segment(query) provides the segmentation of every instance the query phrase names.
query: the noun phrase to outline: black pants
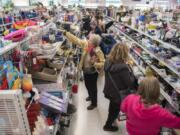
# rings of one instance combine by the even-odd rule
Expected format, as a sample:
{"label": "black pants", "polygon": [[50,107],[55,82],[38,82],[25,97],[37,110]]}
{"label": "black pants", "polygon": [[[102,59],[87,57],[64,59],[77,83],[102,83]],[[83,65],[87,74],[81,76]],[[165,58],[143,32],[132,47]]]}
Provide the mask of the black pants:
{"label": "black pants", "polygon": [[97,83],[98,73],[95,73],[91,74],[84,74],[84,78],[86,89],[87,87],[88,94],[91,100],[92,104],[93,105],[97,105]]}
{"label": "black pants", "polygon": [[110,100],[109,107],[109,112],[107,120],[105,126],[109,127],[112,126],[112,125],[117,118],[120,111],[120,104],[114,102]]}

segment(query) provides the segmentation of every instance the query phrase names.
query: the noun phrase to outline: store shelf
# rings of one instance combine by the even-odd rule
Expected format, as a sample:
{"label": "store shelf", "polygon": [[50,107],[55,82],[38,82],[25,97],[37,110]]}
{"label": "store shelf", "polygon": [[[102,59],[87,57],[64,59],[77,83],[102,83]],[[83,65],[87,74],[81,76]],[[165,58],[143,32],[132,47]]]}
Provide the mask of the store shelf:
{"label": "store shelf", "polygon": [[[174,104],[174,103],[169,95],[161,88],[160,91],[162,95],[174,109],[179,115],[180,113],[180,112]],[[161,87],[162,87],[162,86],[161,85]]]}
{"label": "store shelf", "polygon": [[9,45],[4,46],[6,47],[0,48],[0,55],[2,55],[8,52],[9,51],[13,50],[15,48],[19,46],[17,45],[20,45],[25,42],[26,42],[32,38],[30,37],[26,37],[25,39],[19,42],[16,42]]}
{"label": "store shelf", "polygon": [[38,36],[41,32],[43,29],[43,27],[39,32],[34,34],[35,35],[28,36],[22,40],[23,41],[13,43],[2,48],[0,48],[0,55],[2,55],[8,52],[9,51],[13,50],[15,48],[19,45],[24,44],[22,43],[26,42],[35,36]]}
{"label": "store shelf", "polygon": [[42,59],[53,59],[61,45],[63,44],[65,40],[61,41],[63,42],[58,42],[57,46],[56,47],[56,51],[54,51],[54,53],[49,55],[45,54],[47,55],[43,55],[37,56],[37,58]]}
{"label": "store shelf", "polygon": [[[168,102],[175,110],[179,115],[180,113],[180,112],[174,105],[174,103],[171,98],[163,89],[164,89],[162,84],[160,84],[160,92],[161,94]],[[133,60],[137,67],[141,70],[144,75],[145,73],[145,69],[139,65],[137,61],[135,60],[131,54],[130,53],[130,58]]]}
{"label": "store shelf", "polygon": [[[160,90],[161,94],[168,102],[176,111],[179,115],[180,113],[180,111],[175,107],[173,102],[171,98],[163,89],[162,83],[161,86]],[[143,74],[145,74],[145,69],[141,66],[140,66],[136,60],[135,60],[131,54],[130,53],[130,57],[133,61]],[[160,74],[154,67],[154,66],[148,63],[147,62],[148,66],[151,66],[149,67],[154,68],[155,71],[159,74]],[[135,41],[133,39],[126,35],[127,34],[121,33],[124,35],[129,39],[132,41]],[[137,51],[134,51],[137,55],[143,59],[142,55],[141,57],[140,55]],[[170,83],[170,82],[166,80],[168,83],[169,84],[172,86],[174,87],[172,88],[176,87],[171,84],[173,83]],[[161,77],[164,79],[165,79],[163,76]],[[177,91],[178,93],[180,92],[178,91]],[[141,45],[140,46],[141,48]]]}
{"label": "store shelf", "polygon": [[[167,78],[167,76],[162,75],[160,70],[150,63],[146,63],[148,62],[145,63],[149,65],[148,66],[152,69],[160,76],[161,76],[161,77],[165,82],[166,80],[166,84],[167,83],[175,90],[180,94],[180,88],[179,88],[174,84],[176,83],[170,82]],[[144,59],[137,51],[133,50],[134,54],[135,52],[137,56],[138,54],[138,58],[139,56],[144,62],[145,60]],[[132,56],[131,55],[131,57],[132,57]]]}
{"label": "store shelf", "polygon": [[7,25],[12,25],[12,23],[6,23],[1,25],[0,26],[0,27],[9,26]]}
{"label": "store shelf", "polygon": [[2,55],[15,48],[18,46],[18,43],[13,43],[10,45],[8,45],[2,48],[0,48],[0,55]]}
{"label": "store shelf", "polygon": [[137,66],[141,71],[144,75],[145,74],[145,70],[146,69],[142,68],[142,66],[140,66],[136,60],[135,60],[131,54],[129,54],[130,57]]}
{"label": "store shelf", "polygon": [[180,73],[168,64],[165,62],[163,62],[165,61],[161,59],[152,52],[147,49],[142,45],[140,44],[136,41],[130,37],[126,34],[121,31],[118,26],[114,26],[117,28],[118,28],[120,33],[122,34],[134,43],[140,47],[146,52],[149,54],[151,54],[149,55],[159,61],[173,72],[180,77]]}
{"label": "store shelf", "polygon": [[156,37],[151,36],[148,34],[139,30],[132,27],[126,24],[121,23],[121,25],[123,25],[135,31],[148,37],[156,41],[157,41],[162,44],[162,46],[166,48],[170,48],[174,50],[175,50],[175,51],[180,53],[180,49],[176,47],[175,46],[165,42],[161,40]]}
{"label": "store shelf", "polygon": [[167,84],[168,83],[175,91],[176,89],[176,93],[177,91],[180,95],[180,89],[176,87],[174,83],[169,81],[167,78],[167,76],[163,76],[158,68],[157,69],[154,65],[150,65],[151,68],[155,71],[157,71],[155,72],[159,74],[157,75],[160,75],[164,80],[164,82],[165,80]]}
{"label": "store shelf", "polygon": [[29,19],[38,19],[40,17],[33,17],[31,18],[26,18]]}
{"label": "store shelf", "polygon": [[58,115],[55,121],[55,125],[54,126],[52,135],[56,135],[59,129],[60,125],[59,123],[60,121],[61,116],[59,115]]}
{"label": "store shelf", "polygon": [[[127,27],[135,31],[148,37],[152,39],[153,40],[157,41],[162,44],[162,46],[166,48],[170,48],[174,50],[175,50],[175,51],[180,53],[180,49],[175,46],[161,40],[156,37],[150,35],[144,32],[132,27],[133,26],[126,25],[128,24],[118,23],[119,24]],[[106,19],[114,21],[113,20],[113,19],[109,17],[106,17]]]}

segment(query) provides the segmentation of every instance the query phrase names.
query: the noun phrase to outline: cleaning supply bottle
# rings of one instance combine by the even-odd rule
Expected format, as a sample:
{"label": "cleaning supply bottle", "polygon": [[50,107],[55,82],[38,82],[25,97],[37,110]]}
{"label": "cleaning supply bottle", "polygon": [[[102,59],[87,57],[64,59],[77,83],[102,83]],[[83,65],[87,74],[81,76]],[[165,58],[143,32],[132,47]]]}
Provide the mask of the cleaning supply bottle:
{"label": "cleaning supply bottle", "polygon": [[153,75],[153,71],[149,68],[151,67],[147,67],[145,73],[146,77],[152,77]]}

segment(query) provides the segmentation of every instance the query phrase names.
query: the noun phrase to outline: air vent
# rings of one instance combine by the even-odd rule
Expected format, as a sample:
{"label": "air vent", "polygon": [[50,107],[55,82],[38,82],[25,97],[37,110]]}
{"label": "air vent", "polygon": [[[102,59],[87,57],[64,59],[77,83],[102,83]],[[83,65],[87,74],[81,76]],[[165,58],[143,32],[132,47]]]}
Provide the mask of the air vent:
{"label": "air vent", "polygon": [[0,91],[0,135],[31,135],[27,118],[27,115],[26,115],[24,102],[22,96],[21,90],[14,91],[10,90],[5,90],[7,91]]}

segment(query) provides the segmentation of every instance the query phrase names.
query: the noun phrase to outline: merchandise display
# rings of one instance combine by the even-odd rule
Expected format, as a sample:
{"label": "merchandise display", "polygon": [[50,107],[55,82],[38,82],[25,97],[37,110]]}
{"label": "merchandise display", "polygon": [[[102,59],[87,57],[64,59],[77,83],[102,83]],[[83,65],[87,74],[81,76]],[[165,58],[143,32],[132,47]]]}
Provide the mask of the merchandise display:
{"label": "merchandise display", "polygon": [[[0,67],[1,71],[0,78],[0,90],[6,92],[1,92],[0,95],[6,95],[21,94],[21,105],[22,109],[24,124],[21,119],[17,120],[22,124],[22,127],[26,126],[27,130],[21,130],[20,127],[17,127],[16,131],[20,130],[18,134],[27,135],[33,134],[34,135],[41,135],[39,134],[48,135],[52,134],[55,135],[59,133],[64,132],[64,127],[67,126],[67,120],[69,123],[69,118],[74,112],[76,110],[73,105],[69,105],[70,98],[73,91],[77,94],[77,76],[76,78],[77,70],[77,60],[75,65],[74,59],[78,60],[77,59],[76,48],[72,48],[70,43],[65,40],[61,31],[57,30],[56,23],[50,17],[49,21],[42,24],[43,20],[27,20],[27,16],[31,19],[35,17],[35,13],[31,13],[31,11],[23,13],[21,21],[14,21],[12,24],[14,31],[8,34],[8,33],[3,37],[1,37],[0,62]],[[9,127],[9,131],[1,130],[0,128],[0,134],[7,134],[7,132],[14,135],[15,129],[10,129]],[[7,114],[8,120],[13,120],[13,117]],[[9,124],[0,122],[7,128]],[[10,99],[3,98],[2,101],[5,102]],[[69,112],[69,107],[74,109]],[[1,118],[5,115],[0,114]],[[4,108],[9,112],[8,108]],[[48,88],[43,86],[48,85]],[[60,127],[59,122],[62,126]],[[65,121],[63,120],[65,117]]]}
{"label": "merchandise display", "polygon": [[[135,65],[133,69],[135,74],[141,81],[144,75],[152,74],[156,75],[161,83],[161,91],[162,99],[160,99],[163,107],[165,107],[175,113],[180,114],[180,103],[179,99],[180,93],[179,89],[180,91],[179,66],[178,61],[180,60],[179,57],[179,49],[175,46],[171,44],[165,42],[155,37],[153,37],[147,33],[141,31],[126,24],[122,23],[116,23],[111,29],[110,31],[114,31],[118,32],[118,38],[120,38],[120,40],[129,44],[130,52],[130,57],[131,59]],[[112,20],[111,18],[107,18],[107,21]],[[175,98],[176,100],[173,99]]]}
{"label": "merchandise display", "polygon": [[[88,114],[97,108],[98,118],[101,112],[108,113],[107,108],[100,111],[101,107],[98,102],[104,97],[97,95],[103,91],[94,92],[88,90],[88,98],[81,96],[79,86],[83,80],[86,88],[91,87],[95,90],[95,86],[91,86],[96,79],[99,90],[99,85],[104,85],[104,82],[98,80],[103,79],[107,80],[107,73],[113,83],[124,80],[114,80],[120,70],[115,68],[120,67],[122,71],[128,69],[128,75],[133,77],[133,81],[134,89],[128,86],[128,92],[126,88],[119,92],[119,85],[113,84],[116,88],[117,95],[115,94],[116,98],[120,93],[119,102],[128,95],[135,93],[138,86],[144,78],[154,76],[158,79],[160,86],[160,96],[158,102],[162,108],[164,108],[176,116],[180,117],[180,29],[179,24],[180,20],[179,9],[175,9],[168,11],[160,8],[154,8],[145,10],[133,8],[127,5],[118,8],[111,5],[109,7],[101,6],[97,8],[87,8],[75,5],[67,8],[60,5],[56,6],[50,6],[44,7],[42,2],[37,2],[35,6],[23,7],[15,7],[10,11],[0,11],[0,135],[74,135],[66,131],[71,129],[71,124],[79,124],[79,122],[70,122],[75,119],[87,120],[83,117],[94,117],[94,114]],[[78,103],[81,106],[80,100],[76,100],[75,93],[81,98],[86,98],[86,101],[92,101],[92,104],[87,108],[85,116],[81,117],[83,111],[75,108]],[[179,129],[172,129],[160,127],[161,135],[180,135]],[[115,66],[106,63],[108,59],[116,59],[121,56],[123,66]],[[124,52],[119,49],[114,50],[118,52],[114,57],[110,55],[113,47],[117,45],[128,45],[128,48],[121,48]],[[117,131],[118,129],[113,122],[108,122],[114,126],[108,127],[100,127],[106,131]],[[124,121],[129,118],[119,110],[119,121]],[[116,113],[118,108],[113,106],[113,104],[119,107],[121,105],[112,102],[109,109],[109,115],[113,108]],[[107,64],[107,69],[116,70],[116,72],[106,72],[104,64]],[[103,134],[99,132],[96,133],[91,135]],[[103,121],[95,118],[97,122]],[[93,101],[97,100],[93,107]],[[107,107],[106,102],[102,104]],[[127,57],[124,55],[127,50]],[[91,82],[86,82],[92,78]],[[78,114],[72,115],[77,111]],[[90,118],[86,121],[92,120]]]}

